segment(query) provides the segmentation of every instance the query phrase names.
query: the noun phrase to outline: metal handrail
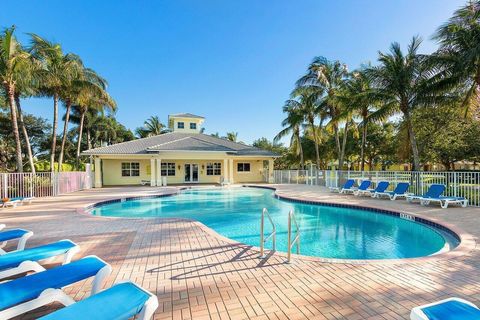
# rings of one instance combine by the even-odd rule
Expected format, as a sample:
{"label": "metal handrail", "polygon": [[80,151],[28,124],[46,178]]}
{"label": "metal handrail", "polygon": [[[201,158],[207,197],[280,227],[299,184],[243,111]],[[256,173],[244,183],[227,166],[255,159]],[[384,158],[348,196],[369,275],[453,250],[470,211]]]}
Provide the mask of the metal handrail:
{"label": "metal handrail", "polygon": [[[291,252],[294,245],[296,244],[296,253],[299,254],[300,252],[300,231],[295,215],[291,209],[288,216],[288,244],[287,259],[287,263],[290,263],[291,259]],[[296,234],[292,242],[292,221],[294,222],[296,231]]]}
{"label": "metal handrail", "polygon": [[[266,242],[271,238],[272,238],[272,251],[274,252],[276,249],[276,227],[267,209],[265,207],[262,211],[261,217],[260,234],[260,258],[264,258],[265,257],[264,252],[264,247]],[[265,215],[266,215],[270,222],[272,226],[272,232],[266,237],[264,237],[264,225]]]}

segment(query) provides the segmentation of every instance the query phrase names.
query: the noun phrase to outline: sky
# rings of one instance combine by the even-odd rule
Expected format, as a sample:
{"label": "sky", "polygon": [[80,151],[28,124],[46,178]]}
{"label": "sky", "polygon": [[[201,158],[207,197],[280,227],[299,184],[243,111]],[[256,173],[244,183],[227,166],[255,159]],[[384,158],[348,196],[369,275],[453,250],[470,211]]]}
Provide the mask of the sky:
{"label": "sky", "polygon": [[[190,0],[173,0],[127,1],[123,0],[43,1],[33,0],[11,1],[3,0],[0,18],[0,27],[15,25],[19,39],[26,45],[30,44],[27,33],[35,33],[51,41],[60,43],[64,51],[79,54],[85,65],[95,70],[109,81],[108,91],[118,103],[117,120],[132,130],[142,125],[147,118],[156,114],[166,125],[168,114],[188,112],[206,117],[204,125],[206,133],[238,132],[239,140],[249,143],[260,137],[273,138],[281,129],[283,103],[288,98],[296,80],[303,74],[314,56],[323,56],[346,63],[351,70],[366,62],[375,63],[379,51],[387,51],[391,42],[396,41],[405,47],[413,35],[419,35],[425,39],[420,51],[427,53],[434,51],[437,45],[430,39],[433,33],[465,1],[449,0],[344,0],[339,1],[315,0]],[[49,99],[31,99],[23,102],[24,111],[52,119],[53,102]]]}

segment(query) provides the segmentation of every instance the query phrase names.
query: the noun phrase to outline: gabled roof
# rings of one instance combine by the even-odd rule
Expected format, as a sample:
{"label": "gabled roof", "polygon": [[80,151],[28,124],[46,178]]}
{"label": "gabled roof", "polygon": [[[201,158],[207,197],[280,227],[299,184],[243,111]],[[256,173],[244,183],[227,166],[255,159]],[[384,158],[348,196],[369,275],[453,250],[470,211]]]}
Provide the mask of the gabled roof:
{"label": "gabled roof", "polygon": [[173,114],[169,115],[169,118],[172,117],[189,118],[192,118],[205,119],[204,117],[196,115],[189,113],[180,113],[178,114]]}
{"label": "gabled roof", "polygon": [[243,144],[234,142],[224,139],[203,134],[193,133],[186,133],[172,132],[159,135],[130,141],[88,150],[82,153],[84,155],[112,155],[119,154],[123,155],[128,154],[152,154],[163,152],[196,152],[200,151],[207,152],[224,152],[231,155],[246,156],[261,156],[274,157],[279,156],[272,152]]}

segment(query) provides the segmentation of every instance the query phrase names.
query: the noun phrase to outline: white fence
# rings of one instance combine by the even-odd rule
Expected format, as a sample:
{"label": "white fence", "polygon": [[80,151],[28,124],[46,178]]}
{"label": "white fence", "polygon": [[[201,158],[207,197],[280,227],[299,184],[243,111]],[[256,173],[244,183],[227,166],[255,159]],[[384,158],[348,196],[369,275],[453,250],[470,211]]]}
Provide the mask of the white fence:
{"label": "white fence", "polygon": [[1,198],[28,197],[43,197],[54,196],[71,192],[92,188],[93,184],[93,176],[92,172],[62,172],[58,173],[0,173],[0,194]]}
{"label": "white fence", "polygon": [[347,179],[355,179],[358,183],[363,180],[372,180],[373,186],[380,181],[389,181],[390,185],[389,190],[393,190],[398,182],[406,182],[410,183],[409,193],[420,194],[425,193],[430,185],[436,183],[446,185],[445,195],[463,197],[468,198],[470,206],[480,207],[480,172],[432,172],[388,171],[348,171],[326,170],[319,170],[317,175],[316,169],[312,167],[307,170],[274,170],[274,182],[280,184],[299,184],[316,185],[328,187],[337,187],[343,185]]}

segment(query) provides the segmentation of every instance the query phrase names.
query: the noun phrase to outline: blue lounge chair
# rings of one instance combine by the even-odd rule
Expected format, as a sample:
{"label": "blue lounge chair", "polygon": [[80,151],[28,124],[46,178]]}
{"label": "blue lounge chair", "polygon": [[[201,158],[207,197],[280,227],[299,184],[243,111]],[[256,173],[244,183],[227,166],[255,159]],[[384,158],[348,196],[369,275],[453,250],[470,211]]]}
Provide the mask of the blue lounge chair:
{"label": "blue lounge chair", "polygon": [[102,260],[95,256],[89,256],[64,265],[6,282],[0,284],[0,319],[9,319],[54,302],[59,302],[66,306],[76,302],[60,289],[91,277],[95,277],[93,283],[91,294],[96,294],[101,288],[105,279],[111,273],[112,267]]}
{"label": "blue lounge chair", "polygon": [[395,200],[398,198],[406,198],[408,194],[407,192],[410,186],[410,184],[405,182],[400,182],[402,183],[398,183],[393,191],[376,192],[371,196],[375,198],[380,198],[384,196],[386,196],[390,198],[390,200]]}
{"label": "blue lounge chair", "polygon": [[358,191],[356,195],[366,195],[371,196],[376,192],[385,192],[386,190],[389,186],[389,182],[385,181],[380,181],[377,185],[375,189],[359,190]]}
{"label": "blue lounge chair", "polygon": [[7,252],[3,249],[6,245],[8,241],[14,240],[18,239],[17,251],[23,250],[25,247],[26,242],[33,234],[33,232],[21,229],[10,229],[12,230],[0,231],[0,255],[6,254]]}
{"label": "blue lounge chair", "polygon": [[125,282],[114,286],[101,292],[50,314],[38,319],[45,320],[70,320],[75,319],[104,320],[126,320],[135,316],[140,320],[149,320],[158,307],[158,300],[156,296],[131,282]]}
{"label": "blue lounge chair", "polygon": [[73,255],[79,251],[79,246],[69,240],[61,240],[61,241],[19,251],[10,252],[0,256],[0,279],[2,279],[30,271],[40,272],[46,270],[40,265],[39,261],[53,258],[64,255],[63,264],[66,264],[70,262]]}
{"label": "blue lounge chair", "polygon": [[421,204],[425,199],[432,198],[437,198],[441,196],[445,190],[445,185],[441,184],[432,184],[424,195],[408,195],[406,198],[407,202],[412,202],[416,200],[418,200]]}
{"label": "blue lounge chair", "polygon": [[344,193],[344,190],[348,190],[352,188],[354,185],[354,180],[352,179],[348,179],[344,184],[342,187],[330,187],[330,190],[331,192],[335,192]]}
{"label": "blue lounge chair", "polygon": [[449,298],[444,300],[413,308],[410,314],[410,319],[413,320],[467,320],[480,319],[480,309],[472,303],[463,299],[457,298]]}
{"label": "blue lounge chair", "polygon": [[440,197],[436,198],[431,197],[422,199],[421,202],[422,205],[427,205],[431,202],[436,202],[440,203],[441,207],[444,208],[448,208],[449,203],[450,204],[458,204],[462,206],[463,207],[467,207],[468,205],[468,201],[469,200],[464,197],[444,196],[438,196]]}
{"label": "blue lounge chair", "polygon": [[354,195],[358,196],[360,192],[364,192],[364,191],[368,190],[371,185],[371,181],[369,180],[365,180],[363,181],[362,181],[358,188],[354,188],[353,190],[349,190],[350,193],[351,191]]}

